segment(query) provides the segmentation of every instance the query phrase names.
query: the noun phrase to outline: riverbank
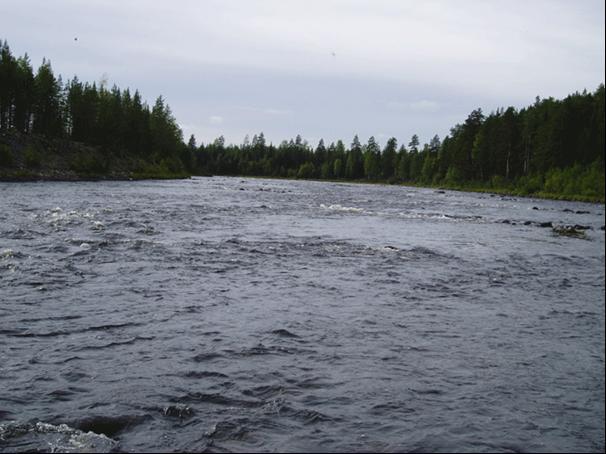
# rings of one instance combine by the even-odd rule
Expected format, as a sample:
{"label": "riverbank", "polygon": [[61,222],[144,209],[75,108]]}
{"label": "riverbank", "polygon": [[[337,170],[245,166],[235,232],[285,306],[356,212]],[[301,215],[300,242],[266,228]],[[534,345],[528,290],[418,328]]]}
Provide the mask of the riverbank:
{"label": "riverbank", "polygon": [[[16,182],[33,181],[96,181],[162,179],[181,179],[193,176],[184,170],[181,163],[166,159],[154,160],[144,156],[129,156],[108,152],[100,148],[65,139],[49,139],[43,136],[22,134],[17,132],[0,133],[0,181]],[[424,187],[439,190],[451,190],[481,193],[490,193],[508,196],[574,201],[605,204],[604,195],[592,195],[572,193],[561,193],[540,189],[548,186],[543,184],[527,185],[503,182],[452,184],[442,182],[438,184],[423,184],[390,180],[373,180],[315,179],[311,178],[306,180],[341,183],[397,185],[412,187]],[[289,180],[293,178],[243,175],[231,175],[243,178],[267,178]]]}
{"label": "riverbank", "polygon": [[[382,180],[355,180],[333,179],[303,179],[309,181],[326,182],[352,184],[381,185],[399,186],[408,187],[434,189],[438,191],[443,190],[449,190],[466,192],[496,194],[504,196],[507,196],[553,200],[570,201],[602,204],[606,203],[604,197],[596,197],[579,194],[571,195],[552,193],[543,191],[531,193],[505,187],[484,187],[476,185],[455,185],[441,184],[431,185],[419,184],[411,182],[397,182]],[[293,178],[283,177],[253,176],[242,175],[234,175],[234,177],[245,178],[287,180],[298,180]]]}
{"label": "riverbank", "polygon": [[471,186],[459,185],[432,185],[432,186],[408,184],[403,184],[407,186],[433,188],[439,190],[450,190],[467,192],[484,193],[496,194],[506,196],[511,196],[529,198],[534,198],[554,200],[569,201],[603,204],[605,203],[604,197],[597,197],[578,194],[566,195],[568,194],[560,194],[543,191],[533,192],[526,192],[515,188],[499,187],[486,187],[470,185]]}
{"label": "riverbank", "polygon": [[115,180],[166,179],[178,179],[191,177],[179,165],[166,160],[151,162],[143,157],[125,156],[81,143],[65,139],[49,139],[43,136],[12,132],[0,134],[0,181],[18,182],[29,181],[82,181]]}

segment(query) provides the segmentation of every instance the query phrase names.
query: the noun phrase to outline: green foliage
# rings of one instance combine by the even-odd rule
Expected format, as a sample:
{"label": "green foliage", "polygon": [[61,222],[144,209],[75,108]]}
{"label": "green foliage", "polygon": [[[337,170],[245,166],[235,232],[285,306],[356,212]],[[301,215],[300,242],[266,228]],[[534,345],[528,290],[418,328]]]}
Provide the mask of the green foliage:
{"label": "green foliage", "polygon": [[179,174],[184,172],[183,165],[179,158],[175,156],[169,156],[164,158],[160,161],[160,165],[162,169],[166,169],[170,173]]}
{"label": "green foliage", "polygon": [[460,172],[457,168],[451,166],[448,170],[444,179],[444,183],[452,185],[456,185],[460,184],[463,180],[463,179]]}
{"label": "green foliage", "polygon": [[367,152],[364,157],[364,173],[367,179],[375,180],[379,178],[380,174],[379,173],[379,165],[378,158],[376,154],[372,152]]}
{"label": "green foliage", "polygon": [[561,169],[555,168],[548,171],[545,178],[544,191],[552,193],[558,193],[563,192],[566,185],[564,173]]}
{"label": "green foliage", "polygon": [[380,149],[373,136],[372,135],[369,139],[364,151],[363,157],[364,161],[363,160],[364,175],[367,179],[376,180],[381,177],[380,154]]}
{"label": "green foliage", "polygon": [[405,150],[403,146],[400,150],[398,158],[398,164],[396,174],[399,180],[404,181],[409,180],[410,176],[410,167],[409,163],[410,159],[408,154],[406,150]]}
{"label": "green foliage", "polygon": [[70,164],[70,168],[79,174],[88,175],[102,175],[108,171],[108,163],[101,153],[92,151],[81,151],[73,158]]}
{"label": "green foliage", "polygon": [[543,189],[544,181],[544,177],[540,174],[536,174],[534,175],[529,175],[520,177],[516,183],[516,187],[521,194],[526,195],[530,195],[539,192]]}
{"label": "green foliage", "polygon": [[435,170],[436,165],[435,158],[430,154],[426,154],[424,160],[422,167],[421,174],[421,182],[425,184],[431,184]]}
{"label": "green foliage", "polygon": [[493,175],[490,180],[490,187],[494,189],[501,189],[507,186],[507,182],[505,178],[503,176],[499,175]]}
{"label": "green foliage", "polygon": [[327,161],[321,164],[321,172],[320,177],[323,179],[330,179],[332,176],[332,167],[330,162],[328,161]]}
{"label": "green foliage", "polygon": [[555,168],[548,171],[545,177],[545,181],[543,191],[552,194],[560,194],[566,196],[582,195],[588,197],[604,198],[604,173],[597,162],[591,166],[587,167],[583,167],[579,165],[563,169]]}
{"label": "green foliage", "polygon": [[[179,153],[179,158],[183,166],[189,173],[193,173],[195,169],[194,163],[194,159],[195,145],[193,148],[188,145],[187,147],[182,147]],[[191,144],[191,139],[190,142]]]}
{"label": "green foliage", "polygon": [[343,167],[342,160],[338,158],[339,159],[335,159],[333,166],[333,173],[334,177],[339,179],[343,177]]}
{"label": "green foliage", "polygon": [[26,167],[31,168],[36,168],[40,167],[42,160],[42,156],[40,152],[33,146],[30,145],[25,148],[24,153],[24,160]]}
{"label": "green foliage", "polygon": [[308,162],[301,165],[297,173],[297,178],[301,178],[303,179],[310,178],[314,177],[314,174],[315,170],[313,164],[309,162]]}
{"label": "green foliage", "polygon": [[597,161],[581,175],[581,194],[585,196],[604,199],[605,193],[605,174],[603,166]]}
{"label": "green foliage", "polygon": [[190,175],[177,167],[175,163],[164,160],[158,163],[153,163],[143,160],[139,160],[136,170],[130,175],[134,179],[163,179],[186,178]]}
{"label": "green foliage", "polygon": [[62,135],[64,130],[64,125],[61,113],[61,106],[62,102],[61,95],[61,82],[55,78],[51,66],[50,61],[43,60],[34,79],[33,90],[34,95],[33,112],[34,119],[33,124],[33,132],[51,137],[58,137]]}
{"label": "green foliage", "polygon": [[0,144],[0,167],[11,167],[13,164],[13,158],[10,147],[9,146],[4,144]]}

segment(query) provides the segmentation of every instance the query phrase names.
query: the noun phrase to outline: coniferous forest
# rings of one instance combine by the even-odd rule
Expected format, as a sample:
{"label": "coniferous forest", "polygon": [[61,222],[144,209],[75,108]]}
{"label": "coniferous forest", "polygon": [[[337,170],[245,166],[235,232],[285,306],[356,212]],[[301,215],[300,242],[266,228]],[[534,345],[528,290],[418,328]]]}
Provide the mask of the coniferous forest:
{"label": "coniferous forest", "polygon": [[164,99],[159,96],[151,108],[137,92],[80,81],[75,77],[65,82],[54,74],[50,62],[45,59],[35,72],[27,55],[14,57],[5,41],[1,46],[0,65],[0,179],[45,178],[40,170],[50,161],[57,162],[79,178],[101,178],[109,176],[139,178],[180,177],[188,175],[229,175],[399,183],[597,201],[604,201],[604,138],[605,120],[603,83],[593,92],[574,93],[561,100],[536,98],[533,104],[518,110],[510,106],[485,115],[481,109],[473,110],[463,122],[452,127],[449,134],[441,140],[437,135],[424,145],[415,134],[408,143],[401,144],[391,137],[382,148],[372,136],[364,144],[356,135],[351,141],[311,145],[300,136],[277,144],[267,143],[262,131],[238,145],[227,144],[222,136],[210,143],[198,145],[193,135],[184,143],[181,130]]}

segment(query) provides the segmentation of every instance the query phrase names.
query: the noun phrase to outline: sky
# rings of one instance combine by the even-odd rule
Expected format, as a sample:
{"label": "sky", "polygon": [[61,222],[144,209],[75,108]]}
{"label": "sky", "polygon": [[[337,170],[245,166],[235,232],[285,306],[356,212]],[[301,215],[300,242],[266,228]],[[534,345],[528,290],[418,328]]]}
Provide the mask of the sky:
{"label": "sky", "polygon": [[164,1],[56,0],[52,1],[0,0],[0,39],[6,39],[16,57],[27,53],[36,69],[45,56],[65,81],[76,75],[83,81],[105,81],[123,88],[138,89],[151,106],[159,94],[167,100],[187,140],[190,134],[206,144],[222,134],[228,143],[242,143],[243,139],[263,131],[267,140],[277,143],[299,134],[314,146],[321,137],[328,143],[341,139],[348,145],[356,133],[364,143],[372,135],[382,144],[392,135],[405,145],[415,133],[426,143],[437,133],[442,139],[456,123],[462,123],[472,110],[479,107],[487,114],[502,106],[521,108],[533,103],[536,96],[561,98],[576,91],[593,91],[605,80],[604,0],[260,0],[186,0]]}

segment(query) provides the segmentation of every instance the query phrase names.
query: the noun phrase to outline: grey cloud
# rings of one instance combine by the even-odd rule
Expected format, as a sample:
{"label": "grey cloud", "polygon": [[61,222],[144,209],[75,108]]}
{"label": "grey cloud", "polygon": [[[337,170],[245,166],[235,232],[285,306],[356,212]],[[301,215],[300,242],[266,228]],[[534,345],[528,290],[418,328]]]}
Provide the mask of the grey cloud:
{"label": "grey cloud", "polygon": [[[435,133],[444,136],[455,121],[463,121],[470,110],[480,106],[486,111],[509,105],[519,107],[531,103],[536,95],[562,97],[575,90],[593,89],[604,80],[604,2],[596,0],[578,2],[551,0],[488,2],[479,0],[439,1],[378,0],[374,1],[340,0],[183,1],[170,3],[155,1],[23,1],[2,4],[2,33],[17,54],[28,52],[37,66],[43,56],[51,58],[55,70],[67,77],[77,74],[80,79],[98,81],[103,73],[109,74],[109,83],[139,88],[150,103],[156,95],[164,94],[187,135],[193,131],[205,143],[220,133],[235,142],[262,129],[274,143],[298,133],[308,137],[349,140],[354,135],[394,135],[406,141],[415,132],[427,141]],[[229,118],[229,122],[208,119],[214,117]]]}

